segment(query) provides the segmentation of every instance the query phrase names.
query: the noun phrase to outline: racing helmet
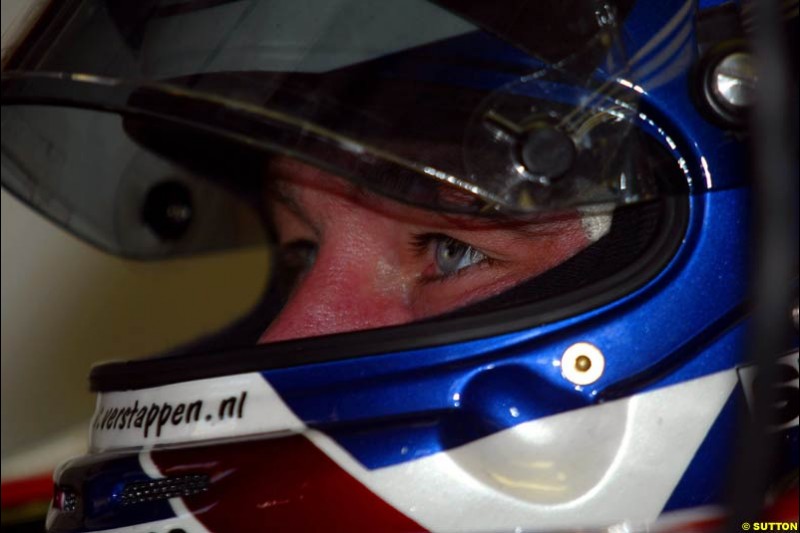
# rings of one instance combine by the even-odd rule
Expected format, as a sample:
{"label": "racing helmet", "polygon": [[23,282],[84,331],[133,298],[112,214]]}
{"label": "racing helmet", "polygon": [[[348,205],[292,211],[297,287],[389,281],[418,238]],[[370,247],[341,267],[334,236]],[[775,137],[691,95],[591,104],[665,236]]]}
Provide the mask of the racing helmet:
{"label": "racing helmet", "polygon": [[[2,158],[4,188],[55,223],[104,251],[148,267],[257,248],[266,251],[260,279],[243,306],[143,359],[113,361],[94,367],[89,382],[98,396],[88,453],[57,468],[48,531],[508,531],[661,527],[720,523],[728,512],[740,422],[766,378],[745,358],[750,324],[753,194],[750,124],[757,68],[751,46],[752,6],[712,2],[486,2],[251,1],[85,0],[47,3],[3,59]],[[767,424],[775,464],[764,472],[770,498],[797,487],[797,329],[788,307],[769,355],[778,362],[766,388],[781,391]],[[796,266],[789,258],[786,274],[772,280],[784,295],[797,295]],[[224,287],[236,272],[204,282]],[[214,301],[186,300],[185,305],[214,307]]]}

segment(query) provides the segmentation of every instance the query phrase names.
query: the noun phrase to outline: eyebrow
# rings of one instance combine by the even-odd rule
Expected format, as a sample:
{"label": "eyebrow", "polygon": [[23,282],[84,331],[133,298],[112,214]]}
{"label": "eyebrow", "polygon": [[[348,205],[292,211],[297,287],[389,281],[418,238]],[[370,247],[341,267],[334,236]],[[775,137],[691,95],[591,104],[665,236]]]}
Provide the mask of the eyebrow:
{"label": "eyebrow", "polygon": [[266,187],[269,201],[278,202],[293,214],[310,227],[316,236],[320,236],[321,232],[318,226],[313,220],[309,213],[302,205],[290,189],[282,186],[283,183],[279,180],[275,180]]}
{"label": "eyebrow", "polygon": [[[561,232],[565,229],[562,224],[581,217],[580,213],[573,211],[548,215],[528,221],[500,213],[492,217],[484,217],[455,212],[439,211],[396,200],[385,196],[361,184],[347,181],[349,197],[370,209],[380,211],[382,205],[408,206],[413,209],[428,212],[435,219],[420,223],[415,220],[407,223],[434,228],[443,231],[466,231],[503,230],[513,233],[519,238],[529,238]],[[310,214],[298,199],[291,188],[286,186],[282,180],[275,180],[268,188],[273,200],[280,203],[310,227],[318,237],[322,232]]]}

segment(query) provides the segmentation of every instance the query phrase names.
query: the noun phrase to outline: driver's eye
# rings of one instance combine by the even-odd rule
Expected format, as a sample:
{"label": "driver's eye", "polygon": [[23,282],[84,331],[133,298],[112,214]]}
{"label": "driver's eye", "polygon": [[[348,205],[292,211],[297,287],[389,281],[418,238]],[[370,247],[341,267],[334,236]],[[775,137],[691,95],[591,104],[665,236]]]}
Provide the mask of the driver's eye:
{"label": "driver's eye", "polygon": [[278,266],[279,274],[282,279],[282,285],[289,288],[293,287],[297,281],[313,264],[316,258],[318,248],[316,243],[309,240],[295,240],[280,246],[278,257]]}
{"label": "driver's eye", "polygon": [[434,256],[437,267],[442,276],[450,276],[466,268],[479,263],[485,259],[485,255],[471,246],[451,238],[437,240]]}
{"label": "driver's eye", "polygon": [[413,246],[420,253],[427,253],[430,249],[436,270],[436,278],[443,279],[456,275],[466,269],[489,259],[486,255],[472,246],[445,235],[439,234],[424,234],[415,236]]}

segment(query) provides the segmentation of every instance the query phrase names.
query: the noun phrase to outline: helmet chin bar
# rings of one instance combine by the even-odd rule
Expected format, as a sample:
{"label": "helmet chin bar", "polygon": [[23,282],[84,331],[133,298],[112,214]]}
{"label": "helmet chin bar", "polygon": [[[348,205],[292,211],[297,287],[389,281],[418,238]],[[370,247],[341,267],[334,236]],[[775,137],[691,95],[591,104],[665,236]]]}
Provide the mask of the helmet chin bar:
{"label": "helmet chin bar", "polygon": [[[314,505],[323,513],[341,505],[337,494],[318,490],[319,477],[304,477],[308,489],[296,494],[280,462],[296,460],[295,453],[314,463],[324,459],[324,480],[345,472],[375,495],[426,528],[436,531],[457,528],[510,528],[534,522],[543,528],[586,527],[620,522],[647,523],[655,520],[738,381],[733,369],[641,394],[596,405],[576,403],[567,412],[537,417],[537,411],[561,398],[572,404],[571,391],[532,374],[525,366],[506,365],[478,373],[453,394],[453,406],[437,423],[437,438],[445,447],[440,452],[376,468],[366,456],[348,453],[346,438],[312,429],[286,404],[268,377],[255,373],[226,376],[147,389],[102,393],[93,423],[92,446],[97,456],[65,466],[60,476],[62,492],[74,492],[71,480],[83,479],[87,470],[98,472],[89,485],[119,479],[120,468],[126,468],[123,497],[138,488],[155,487],[183,495],[189,508],[174,508],[176,522],[194,516],[205,524],[219,519],[208,504],[212,500],[230,510],[230,495],[262,501],[266,494],[280,492],[288,505]],[[144,508],[156,510],[160,492],[131,500],[97,502],[83,511],[87,526],[102,518],[106,509],[122,505],[122,514]],[[142,449],[140,460],[148,479],[119,461],[129,449]],[[52,512],[53,523],[68,524],[86,500]],[[458,444],[465,431],[492,431],[488,436]],[[498,416],[521,420],[508,429],[497,431]],[[680,434],[679,446],[668,437]],[[455,507],[461,510],[455,514],[441,511]],[[84,489],[81,497],[91,497],[92,491]],[[467,502],[482,502],[474,509]]]}

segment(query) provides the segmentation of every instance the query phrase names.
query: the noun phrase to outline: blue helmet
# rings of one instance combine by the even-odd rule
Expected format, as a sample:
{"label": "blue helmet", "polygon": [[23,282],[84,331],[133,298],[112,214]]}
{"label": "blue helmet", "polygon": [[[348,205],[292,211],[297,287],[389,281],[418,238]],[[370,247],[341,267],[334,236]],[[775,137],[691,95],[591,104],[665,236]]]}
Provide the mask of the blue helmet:
{"label": "blue helmet", "polygon": [[[259,280],[240,304],[149,358],[96,365],[89,380],[98,397],[88,453],[58,467],[48,531],[511,531],[716,525],[730,514],[742,414],[757,404],[763,370],[746,358],[753,318],[754,200],[753,113],[762,67],[752,46],[753,9],[749,4],[633,1],[496,2],[230,1],[196,2],[87,0],[47,5],[4,60],[2,86],[3,186],[33,209],[100,249],[152,269],[164,264],[260,249]],[[798,339],[789,304],[779,319],[768,390],[775,392],[766,431],[772,463],[764,468],[765,506],[798,484]],[[218,307],[202,291],[235,283],[240,274],[229,269],[199,284],[187,306]],[[796,254],[784,262],[795,274],[771,281],[789,301],[797,296]]]}

